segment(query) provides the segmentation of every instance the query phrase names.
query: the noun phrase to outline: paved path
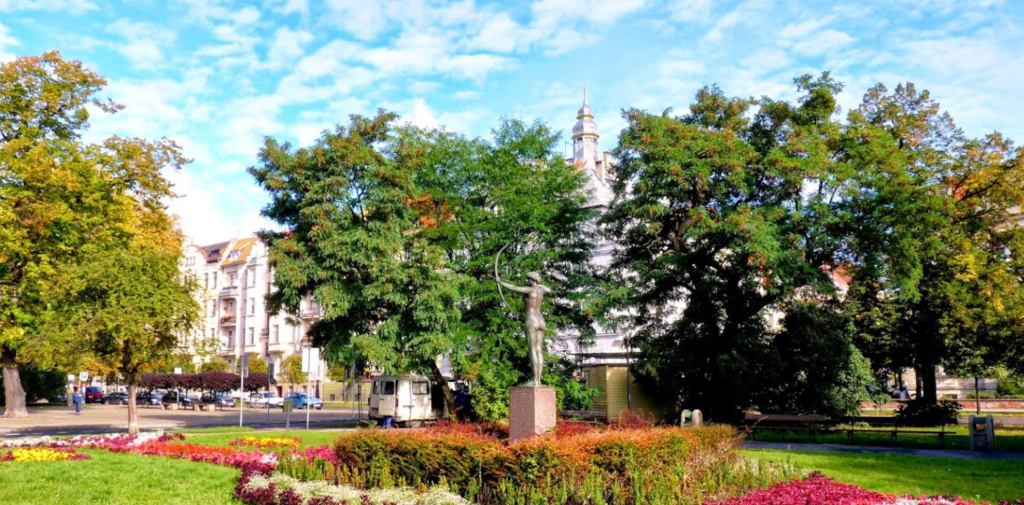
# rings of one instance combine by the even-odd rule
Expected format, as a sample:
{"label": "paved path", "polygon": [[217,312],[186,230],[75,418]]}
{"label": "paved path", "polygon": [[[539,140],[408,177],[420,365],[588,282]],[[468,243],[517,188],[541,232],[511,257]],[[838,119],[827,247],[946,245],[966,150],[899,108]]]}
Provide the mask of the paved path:
{"label": "paved path", "polygon": [[948,450],[903,448],[896,447],[861,446],[830,444],[798,443],[786,443],[745,441],[740,445],[745,449],[759,450],[757,449],[827,452],[845,452],[869,454],[892,454],[927,457],[988,460],[1015,460],[1024,461],[1024,453],[1020,452]]}
{"label": "paved path", "polygon": [[[22,437],[26,436],[96,434],[127,431],[127,406],[107,405],[86,405],[81,415],[75,415],[73,410],[66,407],[30,407],[28,418],[0,418],[0,438]],[[217,427],[222,426],[239,426],[239,409],[210,412],[139,407],[139,424],[142,431]],[[342,426],[356,423],[357,412],[352,408],[327,407],[310,412],[310,427]],[[243,426],[259,428],[284,428],[286,423],[286,415],[279,409],[254,409],[246,408],[243,417]],[[296,410],[290,416],[290,427],[295,428],[305,428],[306,410]],[[365,408],[362,413],[365,420]]]}

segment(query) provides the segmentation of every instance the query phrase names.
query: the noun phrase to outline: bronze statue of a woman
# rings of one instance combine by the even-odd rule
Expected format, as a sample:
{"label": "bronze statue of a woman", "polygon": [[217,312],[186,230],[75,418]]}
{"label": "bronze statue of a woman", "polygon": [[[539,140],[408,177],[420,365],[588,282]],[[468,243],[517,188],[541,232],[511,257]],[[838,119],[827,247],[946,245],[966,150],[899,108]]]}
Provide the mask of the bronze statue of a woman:
{"label": "bronze statue of a woman", "polygon": [[536,272],[531,272],[526,275],[529,282],[529,287],[521,287],[503,282],[498,275],[497,264],[496,256],[495,267],[495,277],[499,285],[516,292],[523,293],[526,308],[525,331],[530,353],[533,376],[533,381],[528,385],[542,386],[543,351],[546,326],[541,310],[544,295],[551,292],[550,288],[540,284],[541,280],[540,274]]}

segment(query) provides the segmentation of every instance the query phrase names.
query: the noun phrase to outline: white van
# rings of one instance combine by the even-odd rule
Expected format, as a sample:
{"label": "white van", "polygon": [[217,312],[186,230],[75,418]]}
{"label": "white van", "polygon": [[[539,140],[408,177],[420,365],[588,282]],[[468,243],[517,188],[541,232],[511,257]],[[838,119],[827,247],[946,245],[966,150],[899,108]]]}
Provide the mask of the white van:
{"label": "white van", "polygon": [[369,414],[371,419],[381,421],[388,417],[400,426],[417,427],[422,425],[424,421],[440,420],[444,414],[444,400],[443,393],[432,378],[413,374],[404,375],[387,375],[374,378],[369,403]]}

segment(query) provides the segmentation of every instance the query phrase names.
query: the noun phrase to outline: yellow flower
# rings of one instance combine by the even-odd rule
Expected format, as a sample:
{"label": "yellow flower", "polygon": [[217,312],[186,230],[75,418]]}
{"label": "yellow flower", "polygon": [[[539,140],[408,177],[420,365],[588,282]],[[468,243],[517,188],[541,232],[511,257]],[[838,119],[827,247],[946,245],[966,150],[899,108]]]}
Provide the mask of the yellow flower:
{"label": "yellow flower", "polygon": [[64,461],[70,459],[76,455],[72,452],[57,451],[45,448],[29,448],[25,449],[15,449],[11,451],[11,459],[16,462],[37,462]]}

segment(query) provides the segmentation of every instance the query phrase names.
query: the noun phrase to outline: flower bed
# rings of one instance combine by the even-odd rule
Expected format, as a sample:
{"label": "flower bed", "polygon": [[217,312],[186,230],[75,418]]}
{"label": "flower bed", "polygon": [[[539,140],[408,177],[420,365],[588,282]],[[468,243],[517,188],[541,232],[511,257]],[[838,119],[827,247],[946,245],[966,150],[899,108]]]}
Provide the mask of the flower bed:
{"label": "flower bed", "polygon": [[441,484],[480,504],[529,503],[540,501],[553,504],[596,503],[621,504],[648,503],[682,503],[698,501],[703,494],[723,492],[730,485],[746,486],[768,482],[751,482],[747,468],[734,450],[738,438],[731,428],[718,426],[695,429],[666,428],[652,429],[617,428],[602,430],[585,430],[575,427],[562,433],[511,444],[501,438],[503,430],[455,424],[449,432],[442,428],[411,432],[372,430],[342,436],[335,442],[333,456],[307,451],[304,458],[285,458],[278,470],[296,478],[325,480],[362,489],[412,486],[420,489]]}
{"label": "flower bed", "polygon": [[229,445],[236,446],[248,446],[262,449],[271,448],[298,448],[301,442],[299,438],[295,437],[285,438],[262,438],[250,436],[245,436],[242,438],[231,441]]}
{"label": "flower bed", "polygon": [[76,453],[74,449],[68,448],[24,447],[26,448],[17,448],[7,451],[6,454],[0,454],[0,461],[27,462],[46,462],[59,461],[80,460],[89,459],[89,454]]}
{"label": "flower bed", "polygon": [[756,491],[748,495],[727,500],[711,505],[970,505],[974,503],[955,497],[918,497],[908,496],[902,497],[865,490],[857,486],[836,482],[820,474],[816,473],[805,479],[775,484],[769,488]]}
{"label": "flower bed", "polygon": [[68,438],[54,439],[43,437],[0,442],[0,448],[43,448],[48,449],[71,448],[90,448],[103,449],[108,451],[160,456],[225,465],[243,469],[250,468],[267,473],[277,464],[277,454],[266,454],[256,451],[246,451],[229,447],[215,447],[173,442],[184,440],[184,436],[179,434],[169,434],[157,432],[137,435],[114,435],[80,436]]}
{"label": "flower bed", "polygon": [[471,505],[467,500],[442,488],[437,487],[421,492],[408,488],[379,489],[366,491],[342,485],[336,485],[323,481],[302,481],[277,472],[268,475],[257,472],[245,472],[235,488],[235,497],[246,504],[254,505]]}

